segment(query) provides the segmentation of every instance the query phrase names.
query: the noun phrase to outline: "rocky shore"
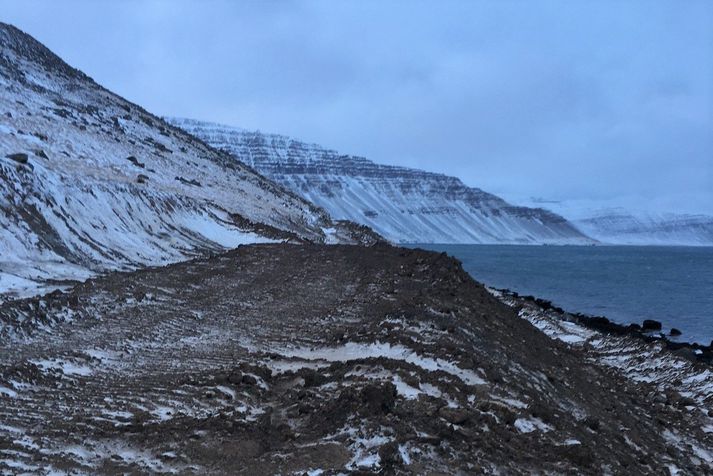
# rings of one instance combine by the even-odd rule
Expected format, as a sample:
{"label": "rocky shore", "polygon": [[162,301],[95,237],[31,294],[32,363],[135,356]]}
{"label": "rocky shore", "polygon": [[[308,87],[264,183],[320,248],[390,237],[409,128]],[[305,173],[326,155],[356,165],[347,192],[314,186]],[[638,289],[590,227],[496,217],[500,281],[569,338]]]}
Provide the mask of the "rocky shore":
{"label": "rocky shore", "polygon": [[529,295],[522,295],[508,289],[500,289],[494,288],[490,291],[508,304],[535,307],[547,312],[554,318],[577,324],[589,329],[615,335],[633,337],[649,343],[654,343],[658,344],[682,357],[701,363],[713,364],[713,340],[708,346],[695,342],[687,342],[680,339],[681,331],[672,327],[668,333],[662,332],[662,322],[650,319],[644,320],[642,324],[632,323],[627,325],[617,323],[603,316],[594,316],[576,312],[572,313],[565,310],[549,301]]}
{"label": "rocky shore", "polygon": [[551,307],[487,288],[471,279],[457,261],[442,254],[378,244],[373,247],[273,244],[242,246],[226,253],[176,264],[93,278],[65,292],[0,304],[0,473],[69,473],[324,474],[710,474],[713,470],[712,374],[707,363],[637,337],[591,329]]}

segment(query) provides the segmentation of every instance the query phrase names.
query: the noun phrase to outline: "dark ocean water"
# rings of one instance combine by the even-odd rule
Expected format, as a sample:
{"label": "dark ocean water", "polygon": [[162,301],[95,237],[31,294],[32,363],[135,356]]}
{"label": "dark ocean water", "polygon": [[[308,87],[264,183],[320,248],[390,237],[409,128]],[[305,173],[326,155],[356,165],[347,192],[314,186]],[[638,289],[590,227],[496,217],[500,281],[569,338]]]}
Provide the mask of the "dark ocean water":
{"label": "dark ocean water", "polygon": [[645,319],[661,320],[665,328],[675,327],[684,332],[679,340],[709,344],[713,338],[713,248],[636,246],[521,246],[499,245],[441,245],[427,244],[410,246],[446,252],[462,261],[465,270],[478,280],[492,287],[511,289],[519,293],[544,298],[569,311],[603,316],[620,323],[640,323]]}

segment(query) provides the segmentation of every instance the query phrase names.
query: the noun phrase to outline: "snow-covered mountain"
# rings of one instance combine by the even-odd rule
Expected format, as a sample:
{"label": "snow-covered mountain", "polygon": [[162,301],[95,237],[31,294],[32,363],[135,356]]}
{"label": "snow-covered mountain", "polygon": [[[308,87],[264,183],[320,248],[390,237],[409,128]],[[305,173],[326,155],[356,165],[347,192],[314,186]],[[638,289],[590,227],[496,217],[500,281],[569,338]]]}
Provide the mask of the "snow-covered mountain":
{"label": "snow-covered mountain", "polygon": [[91,78],[71,67],[30,36],[12,26],[0,23],[0,295],[35,290],[43,283],[85,278],[98,271],[167,263],[243,243],[295,237],[318,242],[351,238],[351,227],[333,222],[325,211],[257,174],[251,169],[96,84]]}
{"label": "snow-covered mountain", "polygon": [[519,202],[534,206],[544,206],[565,217],[585,234],[603,243],[623,245],[698,246],[713,246],[713,216],[700,213],[665,212],[656,210],[656,205],[645,207],[640,203],[625,207],[621,205],[622,199],[613,198],[605,200],[549,200],[533,197],[519,198]]}
{"label": "snow-covered mountain", "polygon": [[167,119],[215,147],[228,151],[259,172],[324,208],[335,218],[348,219],[368,226],[394,242],[431,243],[516,243],[583,244],[593,242],[562,217],[543,209],[513,206],[495,195],[465,185],[457,178],[408,168],[376,164],[364,158],[340,154],[334,151],[279,135],[251,132],[238,128],[187,119]]}
{"label": "snow-covered mountain", "polygon": [[713,217],[704,215],[643,212],[632,212],[622,208],[594,210],[589,216],[573,220],[576,226],[585,233],[604,242],[614,244],[643,245],[666,245],[713,246]]}

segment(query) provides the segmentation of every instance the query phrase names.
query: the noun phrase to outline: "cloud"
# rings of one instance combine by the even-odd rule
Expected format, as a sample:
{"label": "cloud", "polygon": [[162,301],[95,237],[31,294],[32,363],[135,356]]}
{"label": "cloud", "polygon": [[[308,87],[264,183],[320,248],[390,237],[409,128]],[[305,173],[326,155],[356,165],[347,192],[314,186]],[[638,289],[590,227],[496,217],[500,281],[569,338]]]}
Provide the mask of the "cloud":
{"label": "cloud", "polygon": [[629,1],[456,2],[294,1],[279,2],[185,1],[0,1],[3,19],[24,29],[104,85],[156,113],[199,118],[286,134],[385,163],[413,166],[460,176],[465,182],[505,196],[581,200],[621,198],[693,211],[713,212],[713,28],[713,4],[706,1],[669,2]]}

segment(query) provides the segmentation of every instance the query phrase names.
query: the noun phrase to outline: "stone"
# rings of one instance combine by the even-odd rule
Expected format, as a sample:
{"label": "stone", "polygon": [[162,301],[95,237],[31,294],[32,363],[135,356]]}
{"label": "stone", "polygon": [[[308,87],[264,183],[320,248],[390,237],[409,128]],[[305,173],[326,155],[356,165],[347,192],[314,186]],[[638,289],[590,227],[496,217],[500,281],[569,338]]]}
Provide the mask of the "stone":
{"label": "stone", "polygon": [[461,425],[467,422],[470,418],[470,413],[466,410],[459,408],[443,407],[439,409],[438,414],[440,417],[453,424]]}
{"label": "stone", "polygon": [[24,153],[12,153],[14,154],[10,154],[6,155],[6,158],[22,164],[26,164],[28,161],[28,154]]}
{"label": "stone", "polygon": [[397,393],[396,388],[392,383],[389,382],[382,385],[370,384],[364,387],[360,392],[361,400],[370,412],[378,414],[381,413],[387,414],[393,410]]}
{"label": "stone", "polygon": [[381,446],[378,451],[379,456],[381,465],[385,468],[392,468],[402,466],[404,462],[401,456],[397,443],[392,441]]}
{"label": "stone", "polygon": [[145,164],[138,161],[138,159],[134,156],[130,156],[125,159],[127,160],[136,166],[140,168],[144,168],[145,166]]}
{"label": "stone", "polygon": [[645,332],[648,331],[659,331],[663,328],[661,322],[655,320],[647,319],[643,321],[642,328]]}
{"label": "stone", "polygon": [[243,376],[242,372],[241,372],[237,370],[233,370],[227,378],[228,382],[232,384],[238,384],[242,383]]}

